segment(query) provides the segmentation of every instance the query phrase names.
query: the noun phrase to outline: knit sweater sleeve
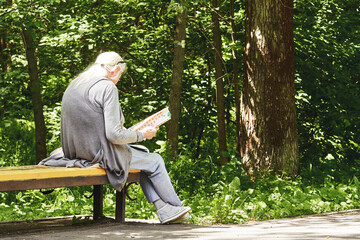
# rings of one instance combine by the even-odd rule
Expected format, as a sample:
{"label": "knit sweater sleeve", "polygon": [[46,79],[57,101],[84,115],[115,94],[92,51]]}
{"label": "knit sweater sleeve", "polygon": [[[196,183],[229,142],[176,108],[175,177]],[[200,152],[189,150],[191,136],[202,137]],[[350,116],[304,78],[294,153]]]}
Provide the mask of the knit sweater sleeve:
{"label": "knit sweater sleeve", "polygon": [[143,134],[141,132],[128,130],[123,127],[124,117],[120,106],[117,87],[110,81],[105,81],[99,82],[92,87],[89,92],[89,98],[92,103],[96,106],[102,108],[104,116],[106,139],[107,137],[108,141],[114,144],[125,144],[139,142],[144,140]]}

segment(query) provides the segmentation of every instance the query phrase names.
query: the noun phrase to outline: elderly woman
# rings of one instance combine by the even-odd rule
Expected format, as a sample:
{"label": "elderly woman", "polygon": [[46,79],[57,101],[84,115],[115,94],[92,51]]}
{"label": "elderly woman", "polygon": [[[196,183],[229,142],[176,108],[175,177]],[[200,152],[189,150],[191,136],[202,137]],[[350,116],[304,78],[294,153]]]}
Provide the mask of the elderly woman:
{"label": "elderly woman", "polygon": [[104,52],[97,57],[96,61],[70,83],[63,95],[61,117],[61,138],[62,148],[58,149],[40,163],[44,165],[74,167],[89,167],[96,164],[105,169],[110,183],[116,190],[121,191],[125,183],[130,169],[141,169],[140,185],[148,201],[154,204],[161,224],[187,220],[190,207],[183,207],[171,183],[162,157],[156,153],[151,153],[135,145],[130,144],[153,138],[158,129],[150,127],[140,131],[127,130],[123,126],[125,120],[119,102],[117,86],[115,85],[126,70],[126,63],[116,52]]}

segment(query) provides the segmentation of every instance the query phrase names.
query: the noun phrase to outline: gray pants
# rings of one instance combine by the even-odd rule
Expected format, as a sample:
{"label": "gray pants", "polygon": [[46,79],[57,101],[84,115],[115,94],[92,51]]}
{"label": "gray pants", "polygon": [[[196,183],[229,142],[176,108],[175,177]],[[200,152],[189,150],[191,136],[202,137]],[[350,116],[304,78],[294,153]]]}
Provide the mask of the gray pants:
{"label": "gray pants", "polygon": [[130,170],[134,170],[137,169],[141,170],[140,180],[140,184],[145,196],[149,202],[153,202],[159,199],[174,206],[181,206],[181,202],[174,189],[171,182],[162,157],[156,153],[149,153],[141,151],[131,148],[132,154],[132,159],[130,165]]}

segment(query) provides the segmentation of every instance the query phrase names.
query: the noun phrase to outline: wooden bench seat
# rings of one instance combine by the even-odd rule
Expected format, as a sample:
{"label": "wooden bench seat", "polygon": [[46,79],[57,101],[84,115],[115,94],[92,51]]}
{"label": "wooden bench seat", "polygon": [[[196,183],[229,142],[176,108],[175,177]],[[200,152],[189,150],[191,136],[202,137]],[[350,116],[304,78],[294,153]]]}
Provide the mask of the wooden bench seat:
{"label": "wooden bench seat", "polygon": [[[107,179],[105,170],[99,167],[85,168],[76,168],[54,167],[39,165],[28,165],[30,166],[6,167],[0,167],[0,192],[23,190],[43,189],[64,187],[83,186],[93,185],[93,219],[98,219],[103,217],[103,185],[109,184]],[[125,222],[125,199],[127,187],[126,187],[120,192],[116,191],[116,200],[115,221],[123,223]],[[127,181],[129,183],[139,182],[140,178],[140,170],[131,170],[129,174]]]}

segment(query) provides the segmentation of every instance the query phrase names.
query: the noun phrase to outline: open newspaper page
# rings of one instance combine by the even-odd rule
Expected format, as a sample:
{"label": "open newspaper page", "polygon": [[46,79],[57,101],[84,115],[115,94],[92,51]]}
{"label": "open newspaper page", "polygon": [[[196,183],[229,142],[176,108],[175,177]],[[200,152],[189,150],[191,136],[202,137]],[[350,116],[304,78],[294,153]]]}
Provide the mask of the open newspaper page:
{"label": "open newspaper page", "polygon": [[157,127],[163,124],[171,119],[171,114],[168,108],[168,106],[160,111],[154,114],[142,121],[136,124],[129,128],[130,130],[139,131],[147,127]]}

